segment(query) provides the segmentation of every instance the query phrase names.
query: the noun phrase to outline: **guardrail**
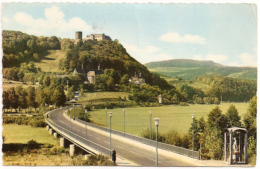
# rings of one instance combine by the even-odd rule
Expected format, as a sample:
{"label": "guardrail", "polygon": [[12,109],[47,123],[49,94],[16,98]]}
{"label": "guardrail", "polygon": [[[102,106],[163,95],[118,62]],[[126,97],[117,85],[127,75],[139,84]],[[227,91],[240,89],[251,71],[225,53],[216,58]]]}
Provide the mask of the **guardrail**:
{"label": "guardrail", "polygon": [[102,154],[109,155],[110,157],[112,153],[113,152],[108,149],[91,141],[76,134],[58,125],[53,122],[48,118],[54,110],[51,111],[46,113],[45,116],[46,122],[58,133],[68,140],[72,142],[79,147],[87,151],[91,151],[85,147],[90,147],[92,148],[98,152]]}
{"label": "guardrail", "polygon": [[[190,157],[196,159],[200,159],[200,152],[198,151],[192,151],[192,150],[176,146],[160,142],[158,142],[158,148],[159,148],[176,153]],[[119,131],[111,129],[111,133],[114,134],[130,139],[155,147],[156,147],[156,141],[154,140],[149,139],[141,137]],[[95,124],[84,121],[76,118],[77,119],[74,119],[80,123],[85,124],[87,123],[87,125],[107,132],[110,132],[110,128],[108,128]]]}

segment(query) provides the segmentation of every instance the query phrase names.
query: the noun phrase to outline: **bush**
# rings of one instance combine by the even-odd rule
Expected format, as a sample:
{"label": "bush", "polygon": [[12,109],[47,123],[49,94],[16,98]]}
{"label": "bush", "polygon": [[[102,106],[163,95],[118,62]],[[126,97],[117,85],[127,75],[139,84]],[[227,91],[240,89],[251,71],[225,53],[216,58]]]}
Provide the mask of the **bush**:
{"label": "bush", "polygon": [[184,102],[180,102],[180,105],[183,106],[189,106],[188,103]]}
{"label": "bush", "polygon": [[88,156],[87,160],[85,161],[84,165],[93,166],[115,166],[116,164],[111,161],[110,161],[108,156],[105,156],[101,154],[97,155],[92,155]]}

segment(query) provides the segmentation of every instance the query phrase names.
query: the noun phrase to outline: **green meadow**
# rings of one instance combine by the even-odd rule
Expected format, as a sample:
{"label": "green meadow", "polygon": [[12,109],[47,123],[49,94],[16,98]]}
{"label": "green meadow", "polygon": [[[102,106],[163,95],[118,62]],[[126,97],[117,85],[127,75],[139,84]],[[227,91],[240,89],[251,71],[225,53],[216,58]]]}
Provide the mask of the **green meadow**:
{"label": "green meadow", "polygon": [[[149,111],[152,110],[152,128],[155,129],[154,118],[160,118],[159,131],[165,133],[172,129],[177,131],[181,133],[187,133],[192,122],[192,114],[194,113],[196,118],[204,117],[205,120],[207,120],[207,115],[212,109],[216,107],[216,105],[198,105],[194,104],[196,105],[184,106],[175,105],[156,107],[143,107],[129,108],[125,108],[125,132],[136,135],[141,136],[142,131],[143,131],[150,127],[150,115]],[[112,112],[112,129],[123,131],[124,126],[123,123],[123,108],[119,108],[115,109],[107,109],[107,126],[110,127],[109,116],[109,112]],[[223,114],[225,114],[230,105],[234,104],[237,109],[242,120],[244,115],[247,111],[249,103],[223,103],[218,105],[222,111]],[[98,124],[106,126],[106,110],[104,109],[94,110],[94,122]],[[91,119],[93,119],[93,111],[90,112]]]}

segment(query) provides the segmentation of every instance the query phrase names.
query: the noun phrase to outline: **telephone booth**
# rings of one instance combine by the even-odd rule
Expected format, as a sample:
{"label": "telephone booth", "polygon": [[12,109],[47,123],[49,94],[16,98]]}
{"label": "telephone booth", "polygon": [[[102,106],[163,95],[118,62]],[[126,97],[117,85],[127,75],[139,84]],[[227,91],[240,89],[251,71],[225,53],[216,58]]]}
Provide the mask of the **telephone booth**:
{"label": "telephone booth", "polygon": [[224,133],[224,161],[230,164],[246,164],[248,163],[247,154],[247,149],[248,133],[247,129],[243,128],[235,127],[231,127],[233,128],[227,128],[227,132]]}

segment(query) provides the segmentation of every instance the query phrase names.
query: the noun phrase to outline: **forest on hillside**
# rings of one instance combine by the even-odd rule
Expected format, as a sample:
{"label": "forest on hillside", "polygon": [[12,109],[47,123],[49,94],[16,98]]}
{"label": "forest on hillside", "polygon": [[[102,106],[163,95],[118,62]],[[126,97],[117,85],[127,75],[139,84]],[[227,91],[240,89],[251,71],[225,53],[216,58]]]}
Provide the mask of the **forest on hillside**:
{"label": "forest on hillside", "polygon": [[[118,40],[110,41],[106,41],[88,40],[75,45],[73,39],[61,39],[54,36],[50,37],[39,37],[16,31],[3,31],[3,50],[4,54],[3,59],[3,77],[9,80],[13,80],[31,84],[39,84],[38,89],[30,89],[30,91],[24,91],[20,88],[16,89],[14,88],[4,92],[3,96],[5,108],[12,107],[26,107],[30,106],[35,107],[42,105],[45,103],[51,104],[62,105],[68,100],[72,99],[74,91],[78,90],[82,92],[87,91],[121,91],[131,93],[128,99],[139,105],[151,106],[151,103],[158,103],[158,95],[162,94],[163,98],[163,104],[179,104],[183,105],[194,104],[219,104],[221,100],[241,102],[248,101],[256,94],[256,81],[244,80],[220,76],[206,76],[198,77],[196,81],[206,84],[210,87],[204,90],[199,88],[193,87],[187,81],[177,88],[170,84],[158,74],[150,72],[147,67],[141,64],[128,54],[126,50]],[[47,50],[56,50],[63,51],[66,57],[59,60],[52,60],[59,63],[60,74],[65,74],[69,76],[63,78],[56,78],[53,73],[44,72],[39,68],[35,66],[34,62],[40,62]],[[84,76],[80,74],[74,76],[70,73],[76,68],[83,68],[86,70],[97,69],[99,63],[105,74],[97,75],[95,84],[83,84],[86,80]],[[140,74],[145,80],[146,84],[141,86],[129,83],[129,79],[136,74]],[[34,97],[30,97],[32,104],[26,105],[24,100],[29,97],[29,93],[33,93]],[[61,100],[54,100],[59,96],[58,92],[61,92]],[[70,85],[65,89],[67,80]],[[39,96],[35,93],[41,93],[44,97]],[[64,89],[68,91],[65,96]],[[214,64],[209,61],[209,65]],[[54,98],[53,93],[56,93]],[[16,99],[18,101],[13,103]]]}

